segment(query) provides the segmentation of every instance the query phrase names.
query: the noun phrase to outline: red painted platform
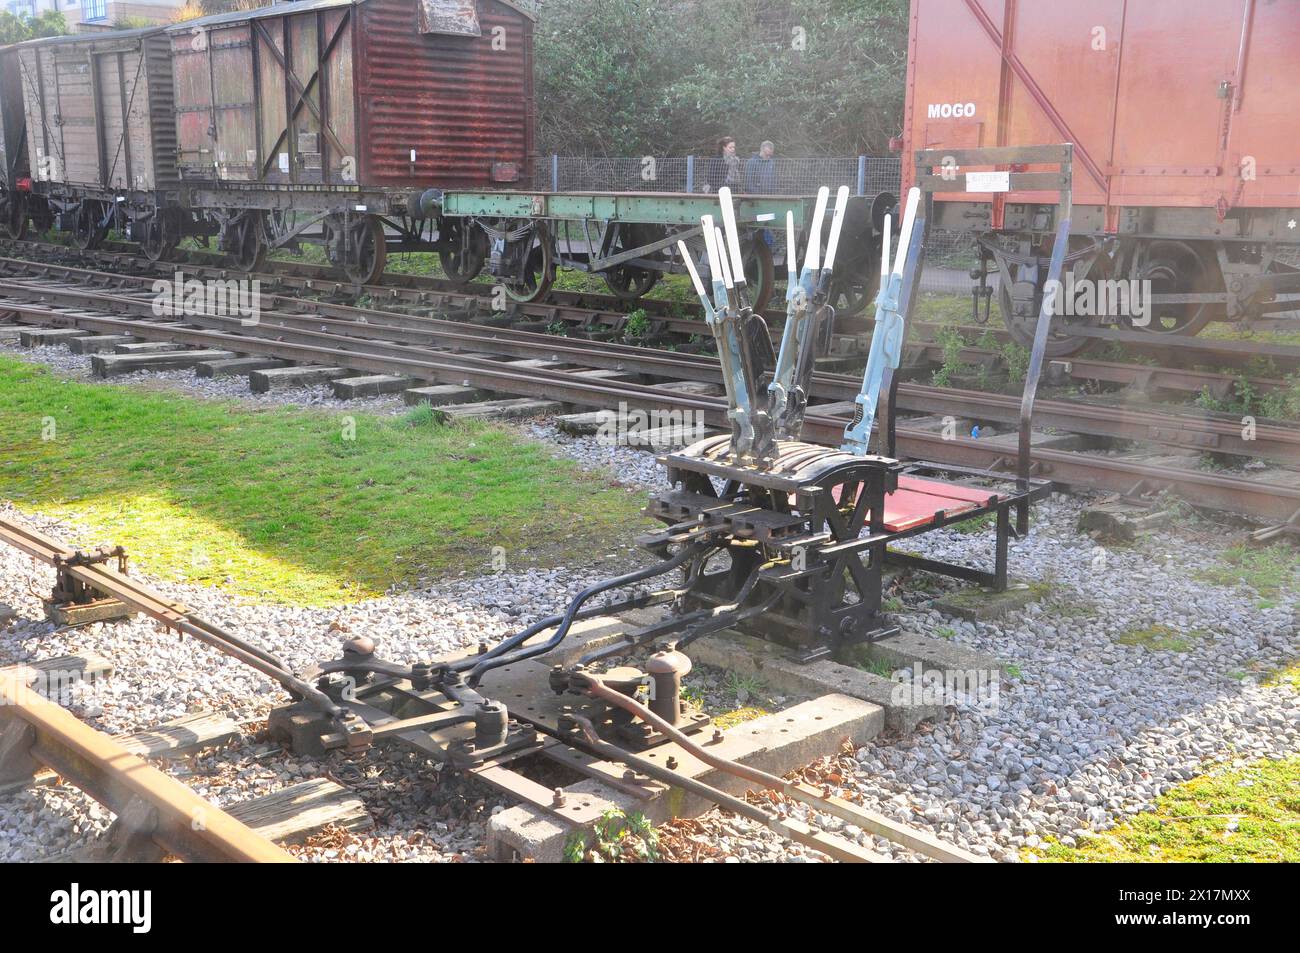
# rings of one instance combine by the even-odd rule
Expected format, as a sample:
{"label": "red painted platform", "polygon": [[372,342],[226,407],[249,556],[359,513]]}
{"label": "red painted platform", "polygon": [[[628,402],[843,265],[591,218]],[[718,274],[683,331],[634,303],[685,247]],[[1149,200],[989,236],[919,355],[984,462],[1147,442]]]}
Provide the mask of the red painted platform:
{"label": "red painted platform", "polygon": [[998,494],[985,490],[914,477],[900,476],[898,490],[885,496],[884,526],[890,532],[905,531],[933,521],[940,510],[950,516],[977,509],[994,499],[998,498]]}

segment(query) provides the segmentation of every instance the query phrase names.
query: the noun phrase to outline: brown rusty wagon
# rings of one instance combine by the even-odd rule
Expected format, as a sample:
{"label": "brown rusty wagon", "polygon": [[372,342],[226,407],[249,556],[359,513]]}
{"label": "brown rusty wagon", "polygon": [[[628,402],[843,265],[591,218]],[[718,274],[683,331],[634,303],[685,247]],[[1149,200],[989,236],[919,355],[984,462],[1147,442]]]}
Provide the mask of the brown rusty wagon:
{"label": "brown rusty wagon", "polygon": [[525,177],[533,147],[532,17],[504,0],[307,0],[190,21],[168,29],[174,67],[179,170],[185,205],[203,211],[218,229],[220,244],[244,268],[253,268],[268,247],[293,247],[303,240],[322,241],[331,260],[357,282],[373,281],[383,269],[386,248],[435,250],[445,247],[448,235],[437,232],[434,210],[442,188],[507,188]]}

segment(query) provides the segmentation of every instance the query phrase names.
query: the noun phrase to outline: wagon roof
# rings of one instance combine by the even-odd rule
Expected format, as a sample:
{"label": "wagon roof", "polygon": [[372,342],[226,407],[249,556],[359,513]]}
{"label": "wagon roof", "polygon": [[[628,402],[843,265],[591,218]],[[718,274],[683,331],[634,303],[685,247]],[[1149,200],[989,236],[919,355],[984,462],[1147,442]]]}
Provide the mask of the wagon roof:
{"label": "wagon roof", "polygon": [[[184,21],[166,27],[168,32],[185,32],[197,25],[209,26],[243,22],[295,13],[331,9],[346,6],[357,6],[369,0],[292,0],[292,2],[277,3],[269,6],[246,11],[233,11]],[[494,0],[535,21],[536,16],[512,0]]]}
{"label": "wagon roof", "polygon": [[89,44],[98,43],[102,44],[147,37],[161,33],[166,29],[166,24],[128,30],[63,35],[30,39],[3,47],[5,51],[15,49],[42,46]]}

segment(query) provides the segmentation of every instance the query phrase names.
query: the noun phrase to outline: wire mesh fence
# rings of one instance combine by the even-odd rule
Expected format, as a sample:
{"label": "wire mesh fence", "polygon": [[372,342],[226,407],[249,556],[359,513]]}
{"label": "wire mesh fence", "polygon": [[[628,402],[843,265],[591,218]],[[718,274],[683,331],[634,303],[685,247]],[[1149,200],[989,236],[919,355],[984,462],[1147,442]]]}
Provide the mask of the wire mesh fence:
{"label": "wire mesh fence", "polygon": [[[539,157],[534,172],[534,187],[560,192],[715,192],[720,184],[730,184],[738,192],[790,195],[812,195],[823,185],[833,190],[846,185],[854,195],[900,194],[901,170],[899,157],[889,156],[774,158],[767,163],[754,163],[742,156],[729,166],[714,156],[664,157],[547,156]],[[922,291],[945,294],[968,294],[971,284],[968,271],[979,261],[973,233],[936,230],[931,232],[926,245],[927,265],[922,278]],[[784,236],[778,228],[767,235],[777,261],[783,260]]]}
{"label": "wire mesh fence", "polygon": [[762,159],[738,156],[731,163],[717,156],[661,157],[604,157],[551,155],[539,158],[533,175],[536,186],[554,191],[715,192],[720,185],[730,185],[736,192],[794,195],[810,195],[823,185],[835,189],[847,185],[854,194],[864,195],[885,191],[898,195],[901,163],[897,157],[882,157],[782,158]]}

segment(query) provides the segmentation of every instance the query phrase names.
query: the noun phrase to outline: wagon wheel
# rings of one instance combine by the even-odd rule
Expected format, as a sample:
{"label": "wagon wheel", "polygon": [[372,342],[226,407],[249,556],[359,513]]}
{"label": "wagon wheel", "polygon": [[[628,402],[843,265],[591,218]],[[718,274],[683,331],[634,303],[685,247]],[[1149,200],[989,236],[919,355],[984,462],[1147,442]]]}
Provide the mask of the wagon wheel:
{"label": "wagon wheel", "polygon": [[140,243],[142,251],[149,260],[155,262],[167,260],[174,252],[180,240],[169,218],[160,212],[156,212],[148,221],[144,223]]}
{"label": "wagon wheel", "polygon": [[231,258],[233,266],[238,270],[247,273],[259,270],[263,265],[267,252],[267,247],[263,235],[261,216],[256,212],[249,212],[241,215],[237,221],[229,226],[232,232],[227,252]]}
{"label": "wagon wheel", "polygon": [[381,280],[386,261],[386,239],[382,221],[376,216],[369,215],[351,225],[347,236],[348,240],[343,250],[341,268],[352,283],[359,285],[375,284]]}
{"label": "wagon wheel", "polygon": [[634,300],[643,296],[656,284],[659,278],[659,272],[628,265],[623,265],[604,271],[602,275],[606,284],[614,295],[623,300]]}
{"label": "wagon wheel", "polygon": [[760,234],[755,233],[742,248],[746,280],[749,287],[752,307],[755,312],[761,312],[766,309],[773,292],[775,270],[771,248]]}
{"label": "wagon wheel", "polygon": [[[1033,348],[1041,305],[1041,294],[1034,294],[1032,314],[1015,314],[1010,284],[1000,280],[998,290],[998,299],[1004,322],[1010,336],[1015,343],[1029,350]],[[1085,336],[1069,333],[1068,318],[1057,315],[1053,319],[1047,340],[1044,358],[1056,358],[1076,353],[1089,345],[1093,339]],[[1088,274],[1089,279],[1104,279],[1110,276],[1110,258],[1104,254],[1098,254]],[[1102,317],[1094,315],[1088,318],[1077,318],[1073,320],[1094,325],[1101,324]],[[1067,267],[1062,271],[1061,284],[1069,286],[1071,268]],[[1066,251],[1074,251],[1078,246],[1078,242],[1072,238]],[[1007,271],[1014,275],[1015,264],[1008,263]]]}
{"label": "wagon wheel", "polygon": [[13,240],[22,240],[26,235],[28,223],[27,204],[22,193],[14,191],[0,192],[0,228],[3,228],[5,236]]}
{"label": "wagon wheel", "polygon": [[541,222],[536,222],[527,235],[516,241],[533,243],[521,274],[504,280],[503,285],[508,296],[514,300],[525,303],[542,300],[548,292],[554,279],[554,269],[552,247],[546,228]]}
{"label": "wagon wheel", "polygon": [[[614,295],[623,300],[634,300],[646,294],[658,281],[661,272],[628,264],[604,270],[602,276],[607,286]],[[649,225],[627,224],[622,226],[617,247],[610,250],[615,253],[644,246],[664,236],[664,228]]]}
{"label": "wagon wheel", "polygon": [[100,202],[83,201],[78,208],[73,238],[75,246],[82,250],[92,250],[100,246],[108,234],[108,227],[100,224],[104,216],[104,211]]}
{"label": "wagon wheel", "polygon": [[[1150,294],[1186,294],[1224,292],[1221,270],[1211,265],[1191,244],[1175,241],[1156,241],[1149,246],[1137,274],[1137,279],[1150,281]],[[1122,315],[1121,320],[1129,329],[1156,334],[1176,334],[1194,336],[1224,311],[1224,305],[1208,302],[1150,305],[1143,324],[1131,314]]]}
{"label": "wagon wheel", "polygon": [[864,272],[854,268],[844,273],[837,268],[832,281],[828,302],[835,310],[837,316],[848,317],[861,315],[874,298],[878,288],[878,278],[868,269]]}
{"label": "wagon wheel", "polygon": [[488,235],[474,223],[454,221],[448,225],[448,242],[451,247],[439,252],[441,266],[448,279],[458,283],[468,283],[480,274],[490,251]]}

